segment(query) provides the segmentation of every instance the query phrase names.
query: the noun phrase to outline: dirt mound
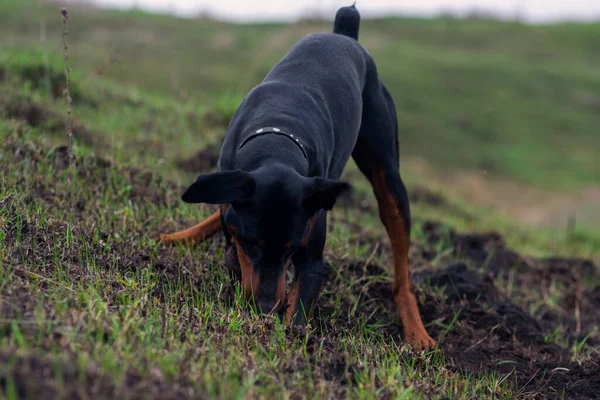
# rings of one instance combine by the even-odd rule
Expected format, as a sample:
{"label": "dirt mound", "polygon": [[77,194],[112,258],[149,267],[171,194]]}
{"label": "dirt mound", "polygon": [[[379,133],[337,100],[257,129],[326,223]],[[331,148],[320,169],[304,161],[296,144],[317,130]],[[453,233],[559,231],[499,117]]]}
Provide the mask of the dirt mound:
{"label": "dirt mound", "polygon": [[215,170],[218,162],[220,151],[219,145],[213,144],[199,151],[189,158],[177,159],[175,163],[177,167],[187,172],[197,173]]}
{"label": "dirt mound", "polygon": [[[49,182],[31,177],[21,176],[16,183],[18,189],[28,193],[28,201],[41,200],[51,206],[63,205],[67,201],[75,201],[75,212],[80,213],[86,212],[88,204],[109,191],[120,194],[132,202],[140,201],[151,202],[156,205],[176,207],[179,203],[179,199],[167,195],[166,187],[173,189],[178,187],[172,183],[164,181],[161,177],[135,167],[123,168],[116,168],[111,161],[96,156],[88,156],[83,158],[77,156],[74,160],[75,179],[86,182],[86,193],[77,193],[74,197],[71,190],[59,190]],[[27,166],[33,174],[39,166],[47,169],[49,162],[57,172],[66,170],[69,164],[68,159],[68,149],[65,145],[59,146],[47,151],[32,144],[20,143],[9,141],[4,148],[5,152],[12,156],[12,162]],[[5,175],[9,173],[9,163],[5,163],[3,167]],[[118,171],[118,178],[114,175]]]}
{"label": "dirt mound", "polygon": [[38,126],[47,119],[47,111],[38,104],[27,102],[18,102],[16,103],[0,104],[0,108],[3,108],[4,113],[7,117],[25,121],[28,124],[34,127]]}
{"label": "dirt mound", "polygon": [[[522,394],[540,398],[559,397],[564,394],[568,398],[588,399],[597,398],[600,388],[600,357],[580,363],[572,361],[572,351],[551,342],[548,337],[548,331],[533,317],[515,304],[495,287],[492,275],[476,272],[463,263],[454,263],[440,270],[432,270],[415,274],[415,282],[420,282],[420,287],[429,287],[418,292],[424,321],[437,321],[427,328],[432,336],[438,338],[446,357],[447,368],[459,373],[474,374],[495,372],[500,376],[507,376],[511,386]],[[391,282],[382,280],[388,273],[378,265],[365,265],[361,263],[349,263],[341,266],[336,274],[331,274],[317,311],[320,318],[317,323],[325,325],[329,334],[349,326],[360,315],[371,323],[392,321],[383,327],[383,334],[391,340],[400,343],[401,328],[391,290]],[[341,300],[352,319],[337,319],[332,322],[328,317],[334,308],[333,303]],[[342,280],[352,281],[349,287]],[[560,321],[554,320],[555,325]]]}
{"label": "dirt mound", "polygon": [[[447,240],[453,251],[451,258],[465,260],[473,267],[489,273],[491,277],[507,282],[514,288],[515,296],[524,307],[535,306],[540,298],[557,297],[556,306],[551,308],[544,304],[536,311],[536,317],[550,330],[559,320],[566,330],[570,342],[580,341],[600,327],[600,306],[598,295],[600,288],[599,282],[600,276],[598,269],[590,260],[560,257],[542,258],[526,257],[508,248],[500,234],[495,232],[468,234],[459,234],[438,223],[427,222],[422,226],[430,243]],[[590,344],[600,344],[600,338],[593,334],[587,339]]]}
{"label": "dirt mound", "polygon": [[[123,382],[119,382],[88,361],[82,371],[76,360],[54,360],[44,355],[3,348],[0,352],[0,391],[7,393],[13,392],[19,398],[52,399],[59,397],[64,398],[113,398],[144,399],[150,398],[165,399],[206,398],[202,393],[197,393],[191,385],[178,382],[166,382],[161,372],[157,369],[148,377],[143,377],[134,371],[128,371]],[[58,386],[56,381],[48,378],[53,376],[58,369],[62,376],[62,387]]]}
{"label": "dirt mound", "polygon": [[472,373],[477,373],[483,370],[496,371],[501,375],[512,374],[515,386],[524,392],[540,392],[545,395],[560,395],[563,390],[566,396],[581,398],[595,398],[600,388],[600,371],[595,362],[589,361],[582,365],[572,361],[572,352],[549,341],[546,333],[534,318],[515,304],[496,289],[490,276],[475,272],[462,263],[449,266],[442,270],[431,273],[426,279],[432,287],[444,288],[445,300],[441,302],[430,301],[431,306],[425,307],[423,317],[428,320],[443,318],[448,325],[456,317],[456,325],[448,332],[438,329],[438,335],[443,335],[442,346],[451,363],[449,367]]}
{"label": "dirt mound", "polygon": [[410,202],[419,203],[424,203],[429,205],[433,207],[448,207],[449,205],[445,198],[441,195],[425,187],[421,186],[417,186],[410,189],[408,194]]}
{"label": "dirt mound", "polygon": [[[61,136],[66,135],[67,129],[64,116],[40,104],[26,100],[21,101],[9,100],[0,97],[0,116],[21,121],[33,127],[39,127],[45,129],[53,134]],[[92,146],[96,149],[103,148],[101,139],[102,135],[94,134],[87,129],[83,124],[76,120],[74,120],[71,127],[74,141],[77,143],[82,143]]]}

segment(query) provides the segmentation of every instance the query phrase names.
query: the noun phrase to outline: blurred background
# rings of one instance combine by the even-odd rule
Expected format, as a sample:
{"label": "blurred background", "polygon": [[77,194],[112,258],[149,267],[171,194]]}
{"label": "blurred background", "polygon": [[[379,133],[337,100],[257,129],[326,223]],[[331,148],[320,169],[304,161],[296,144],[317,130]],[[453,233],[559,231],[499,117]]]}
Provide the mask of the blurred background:
{"label": "blurred background", "polygon": [[[363,19],[359,40],[376,59],[382,79],[395,99],[398,110],[403,171],[413,185],[423,185],[472,205],[491,207],[533,227],[600,230],[600,1],[515,0],[381,0],[356,2]],[[336,10],[348,2],[340,1],[143,0],[35,1],[5,0],[0,2],[0,41],[6,70],[13,64],[30,64],[34,73],[31,85],[58,92],[62,81],[62,23],[58,7],[69,6],[69,58],[73,72],[74,90],[95,94],[74,99],[74,115],[91,132],[102,132],[87,141],[131,162],[154,153],[167,166],[178,156],[191,156],[201,146],[218,146],[229,118],[247,91],[258,83],[295,41],[310,33],[329,31]],[[64,107],[60,96],[55,107]]]}
{"label": "blurred background", "polygon": [[[530,23],[549,23],[563,21],[595,21],[600,15],[600,2],[587,0],[575,0],[568,3],[556,0],[420,0],[376,0],[372,1],[358,1],[363,18],[375,18],[385,16],[401,16],[436,17],[442,14],[464,17],[477,15],[506,20],[519,20]],[[227,0],[221,1],[203,0],[70,0],[71,3],[86,3],[108,8],[130,9],[135,8],[152,12],[173,14],[183,17],[209,16],[224,21],[245,23],[270,21],[281,22],[293,22],[306,17],[320,17],[328,20],[341,6],[349,5],[350,1],[338,0],[325,0],[287,1],[265,0],[259,1]]]}

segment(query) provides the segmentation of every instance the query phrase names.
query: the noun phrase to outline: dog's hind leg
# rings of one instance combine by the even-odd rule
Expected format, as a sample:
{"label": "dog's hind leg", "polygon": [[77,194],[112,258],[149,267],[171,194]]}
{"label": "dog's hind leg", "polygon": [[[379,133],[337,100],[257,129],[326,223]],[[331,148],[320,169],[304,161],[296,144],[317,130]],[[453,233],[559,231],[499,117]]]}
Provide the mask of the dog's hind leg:
{"label": "dog's hind leg", "polygon": [[424,327],[413,291],[409,273],[408,253],[410,239],[411,217],[407,193],[399,172],[399,159],[397,141],[397,124],[395,110],[391,97],[378,79],[365,87],[362,124],[357,144],[353,152],[353,157],[361,171],[370,181],[377,199],[380,218],[386,229],[392,246],[395,276],[393,283],[393,294],[403,326],[404,340],[419,351],[435,346],[436,342],[431,338]]}
{"label": "dog's hind leg", "polygon": [[191,247],[197,246],[207,239],[213,236],[222,229],[221,211],[218,210],[205,220],[192,227],[178,232],[167,234],[162,234],[157,240],[167,244],[172,244],[181,243]]}

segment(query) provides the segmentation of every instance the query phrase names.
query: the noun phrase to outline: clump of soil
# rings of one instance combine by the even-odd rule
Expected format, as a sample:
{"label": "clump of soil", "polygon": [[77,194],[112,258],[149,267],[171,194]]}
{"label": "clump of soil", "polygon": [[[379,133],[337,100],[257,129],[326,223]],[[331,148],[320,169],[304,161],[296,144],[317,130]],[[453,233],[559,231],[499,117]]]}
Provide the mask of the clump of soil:
{"label": "clump of soil", "polygon": [[411,202],[418,203],[424,203],[434,207],[440,208],[449,206],[445,198],[441,195],[425,187],[421,186],[416,186],[409,191],[408,195]]}
{"label": "clump of soil", "polygon": [[176,160],[176,166],[181,169],[187,172],[197,173],[210,171],[216,168],[218,161],[220,152],[219,145],[213,144],[199,151],[190,157]]}
{"label": "clump of soil", "polygon": [[0,104],[0,108],[4,108],[3,112],[7,117],[25,121],[28,124],[34,127],[38,126],[47,119],[47,111],[37,104],[28,102],[16,103]]}

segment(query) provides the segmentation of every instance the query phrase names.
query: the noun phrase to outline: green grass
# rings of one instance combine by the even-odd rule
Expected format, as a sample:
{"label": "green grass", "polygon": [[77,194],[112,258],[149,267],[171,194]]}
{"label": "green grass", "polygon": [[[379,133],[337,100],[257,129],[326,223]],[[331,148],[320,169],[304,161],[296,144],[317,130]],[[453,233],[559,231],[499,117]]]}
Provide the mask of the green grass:
{"label": "green grass", "polygon": [[[14,361],[0,370],[36,390],[44,390],[23,365],[33,356],[37,365],[52,364],[53,390],[67,395],[95,382],[100,394],[111,389],[122,395],[148,391],[157,395],[160,383],[183,386],[191,394],[231,398],[260,398],[304,396],[324,398],[331,395],[369,398],[385,392],[395,398],[410,398],[425,394],[468,398],[510,392],[500,376],[466,377],[445,370],[443,357],[436,353],[416,356],[381,331],[388,322],[372,323],[356,310],[334,301],[326,326],[315,326],[305,331],[287,328],[277,319],[260,317],[245,309],[237,286],[232,289],[221,266],[222,254],[216,242],[198,251],[162,248],[150,238],[180,220],[197,220],[207,215],[207,210],[181,206],[177,201],[177,188],[156,178],[147,183],[143,174],[120,166],[102,168],[85,150],[77,150],[78,167],[72,186],[67,186],[68,169],[57,167],[58,153],[44,150],[52,142],[39,130],[10,123],[1,135],[5,146],[0,153],[3,175],[0,186],[0,219],[4,234],[0,250],[4,266],[0,275],[1,308],[0,346]],[[343,296],[352,304],[358,302],[356,283],[340,274],[324,292],[325,298]],[[330,257],[348,257],[349,243],[340,241]],[[353,321],[350,329],[335,328],[346,321]],[[349,384],[330,383],[347,375]],[[129,380],[141,379],[140,387],[131,387]],[[355,248],[350,254],[365,257],[364,252]],[[13,389],[7,385],[4,392],[10,399]],[[373,277],[374,283],[386,277]],[[15,148],[19,162],[15,167]]]}
{"label": "green grass", "polygon": [[[398,315],[389,305],[391,278],[384,268],[368,274],[357,270],[390,265],[390,254],[371,190],[351,161],[345,174],[356,189],[355,199],[366,202],[366,211],[351,205],[333,211],[325,257],[334,269],[320,299],[319,313],[308,329],[288,328],[279,319],[256,315],[247,308],[223,268],[222,242],[212,240],[200,249],[166,248],[152,240],[160,233],[185,227],[208,215],[212,208],[184,205],[179,199],[182,189],[198,174],[181,168],[181,161],[222,140],[225,124],[247,89],[254,86],[295,40],[310,32],[330,30],[328,23],[310,22],[294,25],[230,25],[207,20],[186,20],[140,13],[71,9],[69,49],[73,70],[76,172],[71,186],[64,162],[65,116],[60,16],[56,8],[37,3],[0,2],[2,46],[0,55],[0,366],[0,396],[17,399],[24,386],[32,398],[47,394],[113,396],[240,398],[512,398],[556,388],[553,382],[516,375],[513,359],[494,359],[497,368],[483,368],[480,375],[458,370],[456,347],[416,356],[400,342]],[[397,100],[402,147],[408,155],[421,157],[440,170],[486,169],[492,175],[555,190],[574,190],[598,183],[600,167],[596,156],[598,113],[584,99],[600,96],[596,43],[600,28],[597,24],[530,27],[518,24],[487,21],[387,19],[363,24],[361,39],[377,60],[383,78]],[[451,188],[433,187],[443,204],[413,200],[413,272],[432,274],[454,261],[451,242],[445,237],[430,241],[424,228],[427,221],[441,221],[449,231],[500,231],[509,247],[532,257],[563,255],[600,259],[600,233],[580,226],[571,232],[534,229],[492,210],[454,198]],[[570,287],[551,280],[533,289],[511,278],[494,280],[497,288],[541,324],[549,308],[565,320],[543,330],[549,345],[560,345],[573,355],[563,363],[594,361],[597,344],[585,337],[575,337],[566,321],[573,313],[564,306]],[[450,302],[444,286],[429,285],[425,277],[418,281],[420,306],[428,310],[427,329],[453,345],[472,332],[468,301]],[[410,192],[433,186],[408,167],[403,174]],[[467,349],[486,337],[496,341],[496,327],[484,326]],[[91,73],[115,54],[121,59],[98,76]],[[40,20],[47,23],[47,42],[40,41]],[[494,317],[494,304],[482,303],[483,314]],[[597,324],[585,328],[592,339],[599,333]],[[590,281],[582,289],[591,291],[598,282]],[[431,263],[418,254],[433,252]]]}

